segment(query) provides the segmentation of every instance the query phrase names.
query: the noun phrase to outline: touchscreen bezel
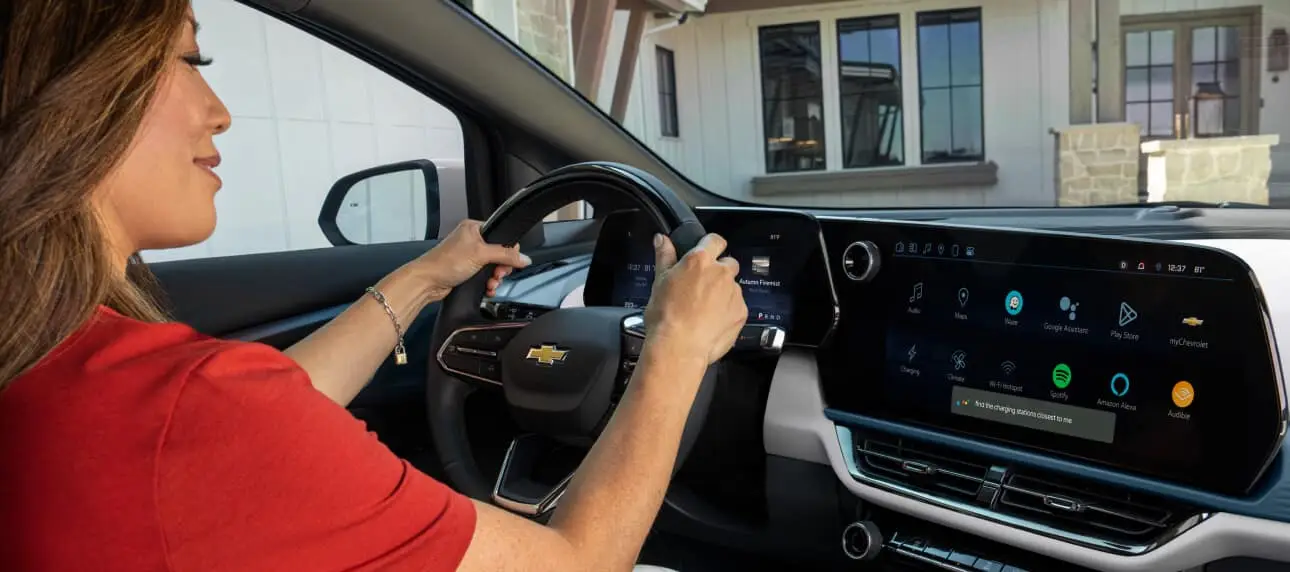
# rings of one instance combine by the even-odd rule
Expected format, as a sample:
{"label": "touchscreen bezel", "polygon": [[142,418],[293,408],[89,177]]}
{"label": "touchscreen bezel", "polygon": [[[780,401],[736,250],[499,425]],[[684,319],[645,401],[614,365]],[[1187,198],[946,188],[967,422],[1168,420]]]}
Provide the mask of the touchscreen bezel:
{"label": "touchscreen bezel", "polygon": [[[828,339],[836,327],[838,316],[837,294],[827,262],[823,235],[816,217],[804,212],[769,209],[747,209],[735,207],[701,207],[694,210],[707,231],[727,235],[737,233],[741,229],[771,224],[785,229],[795,254],[805,259],[800,276],[791,289],[793,322],[787,328],[787,345],[817,347]],[[613,306],[616,268],[633,249],[639,250],[643,245],[628,243],[656,232],[649,221],[632,209],[609,214],[602,225],[584,286],[583,299],[586,306]]]}
{"label": "touchscreen bezel", "polygon": [[[901,221],[821,220],[832,265],[839,264],[842,250],[856,240],[872,240],[884,257],[884,270],[870,283],[857,283],[837,278],[842,318],[832,344],[819,352],[825,397],[834,409],[933,428],[1066,456],[1226,494],[1245,494],[1255,485],[1279,451],[1284,437],[1286,402],[1275,342],[1262,292],[1248,266],[1239,257],[1215,248],[1170,242],[1052,232],[993,229]],[[1122,447],[1099,443],[1094,446],[1040,431],[948,414],[949,399],[944,413],[928,414],[900,404],[886,396],[890,304],[897,285],[884,281],[884,274],[899,276],[891,267],[896,242],[992,243],[1007,246],[1018,260],[1030,260],[1046,251],[1066,253],[1103,264],[1114,264],[1113,260],[1190,260],[1189,265],[1202,264],[1212,275],[1231,278],[1232,322],[1246,324],[1239,334],[1254,339],[1242,356],[1239,401],[1245,405],[1225,411],[1232,417],[1208,424],[1202,436],[1203,458],[1190,463],[1188,470],[1164,469]],[[1220,446],[1240,432],[1246,448]],[[1225,390],[1234,391],[1237,381],[1225,382]]]}

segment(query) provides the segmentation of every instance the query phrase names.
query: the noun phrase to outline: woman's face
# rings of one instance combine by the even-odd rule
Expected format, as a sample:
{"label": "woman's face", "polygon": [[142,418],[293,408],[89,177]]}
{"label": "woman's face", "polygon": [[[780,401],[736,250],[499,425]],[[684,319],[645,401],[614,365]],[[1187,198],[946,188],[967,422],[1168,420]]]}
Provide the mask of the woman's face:
{"label": "woman's face", "polygon": [[95,193],[95,204],[105,224],[114,250],[124,258],[140,250],[179,247],[201,242],[212,234],[216,220],[214,196],[223,184],[214,170],[221,160],[212,138],[228,129],[231,119],[228,111],[199,73],[199,66],[204,64],[196,40],[196,23],[190,12],[158,87],[158,91],[126,155]]}

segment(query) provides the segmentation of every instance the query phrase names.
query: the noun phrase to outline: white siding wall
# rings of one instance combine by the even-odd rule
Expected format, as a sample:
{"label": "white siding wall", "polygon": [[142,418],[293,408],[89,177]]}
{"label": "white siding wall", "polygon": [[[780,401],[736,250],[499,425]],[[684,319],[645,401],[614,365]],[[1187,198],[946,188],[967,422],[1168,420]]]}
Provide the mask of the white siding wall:
{"label": "white siding wall", "polygon": [[[1279,134],[1282,142],[1273,149],[1272,164],[1274,180],[1290,181],[1290,72],[1270,73],[1266,71],[1266,61],[1260,67],[1260,94],[1264,102],[1259,115],[1259,129],[1261,134]],[[1121,0],[1121,15],[1135,15],[1260,6],[1262,15],[1262,29],[1261,37],[1265,43],[1273,28],[1290,28],[1290,0]]]}
{"label": "white siding wall", "polygon": [[[987,159],[999,163],[999,182],[995,187],[967,189],[928,189],[775,197],[771,201],[824,206],[915,206],[1050,205],[1054,203],[1053,142],[1049,130],[1069,123],[1068,73],[1069,6],[1067,0],[992,0],[988,2],[949,0],[864,0],[805,7],[702,16],[647,38],[638,63],[639,73],[628,123],[634,132],[693,179],[716,192],[752,201],[750,179],[765,173],[761,115],[757,27],[800,21],[820,21],[823,68],[836,68],[836,19],[900,13],[907,165],[919,158],[918,85],[915,16],[917,12],[982,6],[984,131]],[[660,137],[654,88],[654,44],[675,50],[681,137]],[[825,117],[840,117],[836,82],[825,73]],[[830,153],[840,153],[839,129],[834,127],[825,143]]]}
{"label": "white siding wall", "polygon": [[[152,261],[329,247],[316,222],[323,198],[336,178],[368,167],[420,157],[444,163],[461,161],[463,153],[461,127],[453,113],[367,64],[307,34],[231,0],[194,0],[194,9],[201,26],[199,45],[216,62],[202,72],[233,115],[232,129],[215,140],[224,160],[218,171],[226,184],[216,198],[218,221],[216,233],[206,242],[182,249],[146,252],[145,259]],[[390,229],[425,223],[407,220],[409,209],[424,212],[424,205],[415,205],[410,181],[406,192],[372,192],[374,202],[356,207],[370,210],[367,219],[374,239],[389,238]],[[464,216],[463,197],[444,196],[444,219],[458,211]]]}

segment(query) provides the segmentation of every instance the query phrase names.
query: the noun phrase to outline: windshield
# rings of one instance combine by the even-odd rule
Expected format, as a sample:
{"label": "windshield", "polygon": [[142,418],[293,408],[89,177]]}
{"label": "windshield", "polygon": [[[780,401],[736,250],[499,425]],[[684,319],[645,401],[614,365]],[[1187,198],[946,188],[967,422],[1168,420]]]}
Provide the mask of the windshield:
{"label": "windshield", "polygon": [[772,204],[824,207],[1100,206],[1154,202],[1198,202],[1233,206],[1290,204],[1290,129],[1290,82],[1281,81],[1290,67],[1290,2],[1280,0],[1071,2],[1025,0],[952,4],[915,0],[878,3],[795,0],[473,0],[464,3],[696,183],[733,199]]}

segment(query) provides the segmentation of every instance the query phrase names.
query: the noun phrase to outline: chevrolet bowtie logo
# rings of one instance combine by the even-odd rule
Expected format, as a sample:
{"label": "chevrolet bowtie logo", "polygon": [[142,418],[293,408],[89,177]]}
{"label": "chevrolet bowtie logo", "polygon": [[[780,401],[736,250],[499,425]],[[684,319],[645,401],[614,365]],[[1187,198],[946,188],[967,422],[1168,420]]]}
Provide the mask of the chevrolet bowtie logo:
{"label": "chevrolet bowtie logo", "polygon": [[564,361],[570,350],[559,349],[556,345],[544,344],[543,345],[531,347],[527,352],[526,359],[535,361],[540,365],[547,366],[551,366]]}

